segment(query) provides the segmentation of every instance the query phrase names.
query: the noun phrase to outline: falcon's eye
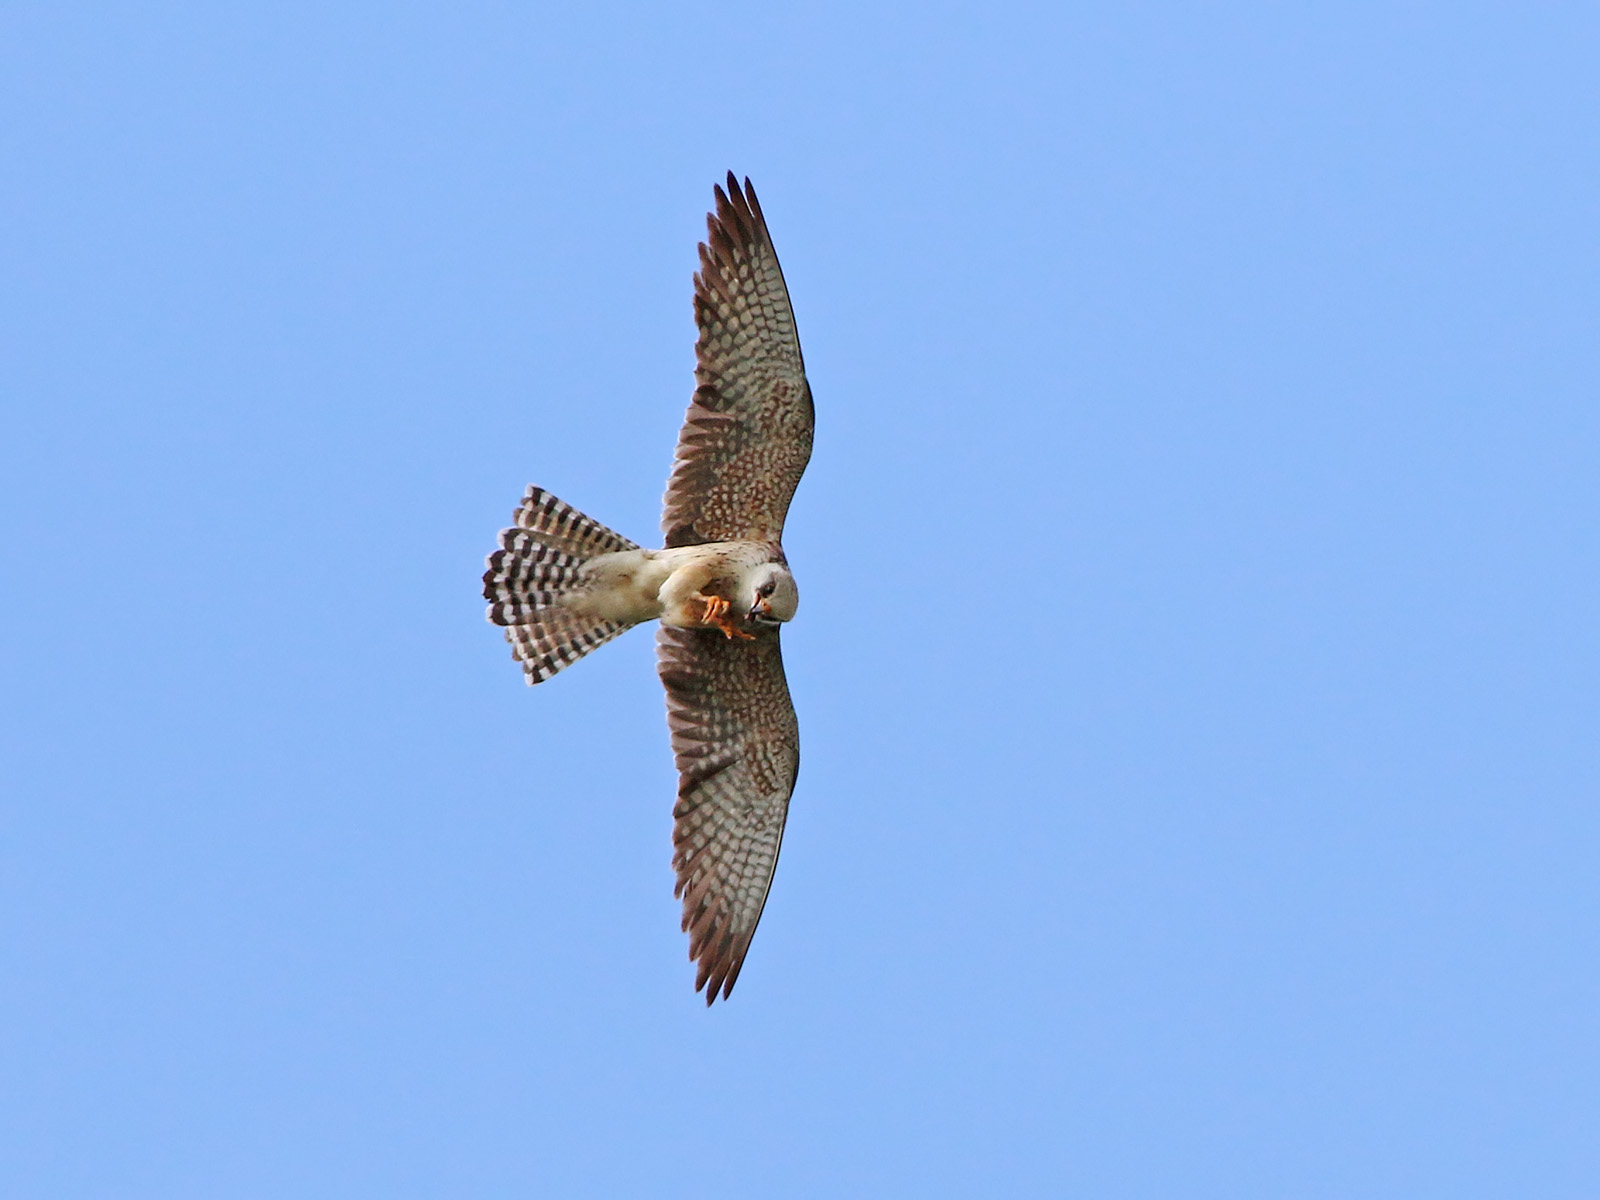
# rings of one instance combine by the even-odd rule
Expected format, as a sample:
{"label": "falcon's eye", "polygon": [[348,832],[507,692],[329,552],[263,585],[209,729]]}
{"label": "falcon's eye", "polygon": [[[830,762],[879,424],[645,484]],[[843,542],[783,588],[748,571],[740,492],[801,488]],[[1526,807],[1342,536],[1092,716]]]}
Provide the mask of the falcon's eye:
{"label": "falcon's eye", "polygon": [[757,595],[763,597],[767,597],[771,595],[775,589],[775,580],[769,580],[758,589]]}

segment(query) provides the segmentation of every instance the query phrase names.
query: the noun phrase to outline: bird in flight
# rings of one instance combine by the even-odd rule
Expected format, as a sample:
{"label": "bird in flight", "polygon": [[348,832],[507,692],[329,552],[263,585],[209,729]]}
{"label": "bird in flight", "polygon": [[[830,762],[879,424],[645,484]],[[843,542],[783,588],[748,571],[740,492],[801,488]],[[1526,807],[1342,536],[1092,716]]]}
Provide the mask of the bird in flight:
{"label": "bird in flight", "polygon": [[537,487],[529,487],[482,576],[489,621],[502,627],[529,684],[538,684],[637,623],[658,619],[658,669],[666,693],[669,729],[680,779],[674,814],[674,865],[690,952],[707,1004],[732,993],[767,898],[798,768],[798,728],[782,665],[779,630],[796,612],[799,596],[781,544],[785,515],[812,450],[813,406],[787,289],[754,188],[728,173],[726,192],[718,186],[694,284],[697,385],[681,430],[664,501],[664,548],[645,549]]}

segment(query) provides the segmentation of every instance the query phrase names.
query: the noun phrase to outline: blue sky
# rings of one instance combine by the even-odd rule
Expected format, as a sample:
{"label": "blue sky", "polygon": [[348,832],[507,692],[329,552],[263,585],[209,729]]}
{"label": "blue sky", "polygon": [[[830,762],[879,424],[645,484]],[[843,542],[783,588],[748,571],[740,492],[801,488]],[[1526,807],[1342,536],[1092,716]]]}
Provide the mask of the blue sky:
{"label": "blue sky", "polygon": [[[1592,1197],[1599,1175],[1600,479],[1598,13],[1586,4],[885,5],[10,5],[0,17],[0,502],[5,506],[0,795],[0,1181],[25,1197],[631,1196]],[[525,688],[477,593],[483,557],[529,481],[647,542],[692,378],[690,279],[712,185],[731,167],[757,183],[792,290],[818,410],[817,449],[785,537],[804,600],[784,645],[804,741],[802,772],[772,899],[733,1000],[708,1012],[696,996],[670,890],[671,765],[649,633],[637,630],[538,690]]]}

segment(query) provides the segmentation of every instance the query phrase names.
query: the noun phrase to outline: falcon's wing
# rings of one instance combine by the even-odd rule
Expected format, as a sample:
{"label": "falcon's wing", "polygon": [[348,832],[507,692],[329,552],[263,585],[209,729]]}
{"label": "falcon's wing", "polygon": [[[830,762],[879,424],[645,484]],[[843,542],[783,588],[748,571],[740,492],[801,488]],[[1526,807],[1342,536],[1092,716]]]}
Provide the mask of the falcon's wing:
{"label": "falcon's wing", "polygon": [[669,727],[680,780],[674,827],[676,891],[684,900],[683,929],[690,934],[690,958],[698,962],[696,989],[705,988],[707,1003],[732,991],[763,908],[779,853],[788,806],[799,767],[798,727],[784,675],[778,631],[761,632],[754,640],[730,640],[717,630],[662,628],[658,635],[659,671],[667,693]]}
{"label": "falcon's wing", "polygon": [[708,216],[708,242],[700,245],[701,270],[695,276],[695,314],[698,327],[696,389],[682,429],[665,498],[663,522],[668,547],[729,540],[779,541],[788,506],[812,450],[813,408],[788,293],[756,196],[747,178],[742,191],[730,171],[727,194],[716,188],[716,211]]}

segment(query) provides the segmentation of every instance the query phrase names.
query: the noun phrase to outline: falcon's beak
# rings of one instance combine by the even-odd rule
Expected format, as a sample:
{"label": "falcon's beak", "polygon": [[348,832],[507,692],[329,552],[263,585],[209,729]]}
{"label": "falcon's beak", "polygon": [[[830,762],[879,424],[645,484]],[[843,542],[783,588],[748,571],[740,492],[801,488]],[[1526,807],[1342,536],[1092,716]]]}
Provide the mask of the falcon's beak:
{"label": "falcon's beak", "polygon": [[752,607],[748,615],[750,619],[758,619],[762,617],[770,617],[771,611],[770,601],[764,597],[759,597]]}

